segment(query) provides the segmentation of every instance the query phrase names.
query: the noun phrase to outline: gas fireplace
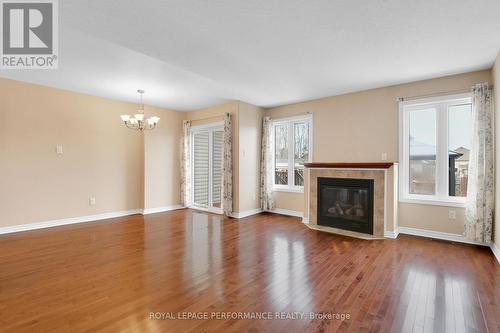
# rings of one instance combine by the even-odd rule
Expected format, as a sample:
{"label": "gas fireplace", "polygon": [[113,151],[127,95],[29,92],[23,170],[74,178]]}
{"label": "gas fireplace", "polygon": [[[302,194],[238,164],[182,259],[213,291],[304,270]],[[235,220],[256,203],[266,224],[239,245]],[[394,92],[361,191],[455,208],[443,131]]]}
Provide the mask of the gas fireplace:
{"label": "gas fireplace", "polygon": [[317,205],[318,209],[317,214],[317,224],[357,232],[373,235],[373,221],[374,181],[370,179],[332,178],[327,178],[317,177]]}

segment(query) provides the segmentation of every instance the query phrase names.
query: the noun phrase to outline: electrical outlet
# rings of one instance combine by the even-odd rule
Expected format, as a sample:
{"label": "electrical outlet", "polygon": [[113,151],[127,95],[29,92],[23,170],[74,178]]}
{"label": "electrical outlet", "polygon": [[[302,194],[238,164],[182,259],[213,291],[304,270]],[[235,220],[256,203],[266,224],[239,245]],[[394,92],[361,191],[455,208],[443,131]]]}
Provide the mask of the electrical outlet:
{"label": "electrical outlet", "polygon": [[385,152],[381,154],[381,160],[386,161],[387,159],[387,152],[386,154]]}
{"label": "electrical outlet", "polygon": [[449,219],[456,219],[456,211],[454,210],[449,210],[449,214],[447,215],[449,215]]}
{"label": "electrical outlet", "polygon": [[63,146],[61,145],[57,145],[56,148],[56,154],[63,154]]}
{"label": "electrical outlet", "polygon": [[96,200],[95,197],[90,197],[89,200],[89,205],[92,206],[96,204]]}

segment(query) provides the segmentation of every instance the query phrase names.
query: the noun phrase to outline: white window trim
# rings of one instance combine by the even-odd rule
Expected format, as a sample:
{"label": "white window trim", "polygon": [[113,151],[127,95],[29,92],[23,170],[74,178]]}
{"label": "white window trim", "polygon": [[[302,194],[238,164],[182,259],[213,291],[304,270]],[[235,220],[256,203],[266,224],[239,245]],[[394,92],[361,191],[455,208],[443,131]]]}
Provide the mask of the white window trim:
{"label": "white window trim", "polygon": [[[212,202],[212,174],[212,162],[211,162],[213,154],[213,131],[223,130],[224,122],[216,122],[212,123],[195,126],[190,127],[190,145],[191,143],[190,152],[190,162],[191,170],[190,170],[193,189],[190,192],[190,201],[192,204],[188,207],[195,209],[209,212],[219,214],[223,214],[223,208],[217,208],[211,206]],[[194,150],[193,146],[195,134],[204,131],[209,131],[209,183],[208,200],[209,204],[207,206],[203,205],[197,205],[194,201]]]}
{"label": "white window trim", "polygon": [[[306,114],[304,115],[294,116],[274,119],[272,122],[273,147],[272,145],[273,167],[273,191],[281,192],[304,193],[304,186],[300,186],[294,185],[294,169],[289,167],[294,165],[294,142],[293,137],[294,133],[292,124],[305,121],[309,122],[309,158],[307,162],[311,162],[313,153],[313,114]],[[284,185],[274,184],[275,178],[274,174],[276,157],[275,159],[275,149],[274,138],[275,132],[274,127],[277,125],[284,125],[285,123],[288,127],[288,140],[293,144],[289,147],[288,162],[288,173],[289,185]],[[292,184],[289,183],[291,179]]]}
{"label": "white window trim", "polygon": [[[448,112],[443,111],[449,104],[472,103],[472,93],[464,93],[462,94],[446,95],[434,97],[410,100],[399,102],[399,160],[400,164],[399,175],[399,202],[456,207],[465,207],[465,197],[452,197],[448,195],[448,185],[449,179],[448,175],[449,163],[447,156],[448,146]],[[436,195],[421,195],[409,193],[409,119],[408,112],[426,104],[435,104],[439,102],[436,118],[436,177]]]}

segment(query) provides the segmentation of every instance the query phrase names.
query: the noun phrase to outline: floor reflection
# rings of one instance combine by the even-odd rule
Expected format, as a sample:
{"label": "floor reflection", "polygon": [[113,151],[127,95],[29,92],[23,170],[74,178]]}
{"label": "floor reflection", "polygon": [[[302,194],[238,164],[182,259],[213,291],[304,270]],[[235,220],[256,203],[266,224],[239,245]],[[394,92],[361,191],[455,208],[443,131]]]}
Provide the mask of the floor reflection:
{"label": "floor reflection", "polygon": [[270,264],[272,268],[272,280],[269,286],[271,298],[271,303],[273,307],[272,311],[282,311],[287,308],[293,311],[298,311],[311,302],[311,294],[305,250],[302,242],[298,241],[291,241],[286,238],[279,236],[273,238],[272,255],[272,260]]}
{"label": "floor reflection", "polygon": [[436,275],[430,272],[426,272],[421,269],[415,268],[410,268],[403,293],[403,302],[407,304],[402,331],[407,332],[411,332],[415,326],[421,329],[421,330],[432,331],[434,326],[436,291]]}
{"label": "floor reflection", "polygon": [[[186,232],[184,240],[184,255],[183,276],[185,283],[193,286],[196,291],[202,291],[210,285],[218,295],[222,292],[221,283],[221,278],[215,274],[220,271],[222,264],[221,229],[222,227],[221,218],[210,214],[193,212],[191,218],[184,222]],[[207,275],[209,279],[207,282]]]}
{"label": "floor reflection", "polygon": [[400,299],[404,310],[401,329],[404,332],[416,331],[435,332],[454,332],[479,331],[484,318],[475,318],[473,307],[480,306],[477,299],[471,292],[468,282],[461,277],[450,274],[444,274],[440,271],[432,270],[425,267],[411,266],[408,271],[405,286]]}

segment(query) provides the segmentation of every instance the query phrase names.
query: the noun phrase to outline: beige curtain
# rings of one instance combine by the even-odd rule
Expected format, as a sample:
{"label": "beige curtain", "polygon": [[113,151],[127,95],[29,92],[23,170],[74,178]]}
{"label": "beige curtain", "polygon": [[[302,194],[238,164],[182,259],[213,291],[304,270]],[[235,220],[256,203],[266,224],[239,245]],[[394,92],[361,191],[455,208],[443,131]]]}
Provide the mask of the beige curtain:
{"label": "beige curtain", "polygon": [[232,115],[229,113],[224,113],[224,128],[223,141],[224,145],[223,152],[223,168],[222,191],[222,204],[224,215],[229,216],[233,213],[232,194]]}
{"label": "beige curtain", "polygon": [[192,185],[191,178],[190,165],[191,155],[190,151],[191,121],[183,121],[182,135],[181,146],[181,201],[183,206],[187,207],[191,205],[191,191]]}
{"label": "beige curtain", "polygon": [[270,117],[264,117],[263,122],[261,152],[261,161],[260,166],[261,175],[260,192],[261,208],[266,211],[274,208],[273,179],[273,159],[272,152],[273,144],[272,125]]}
{"label": "beige curtain", "polygon": [[492,232],[494,203],[494,134],[493,101],[492,91],[487,83],[476,85],[473,89],[472,140],[469,163],[467,196],[466,201],[466,209],[465,236],[467,239],[490,244]]}

